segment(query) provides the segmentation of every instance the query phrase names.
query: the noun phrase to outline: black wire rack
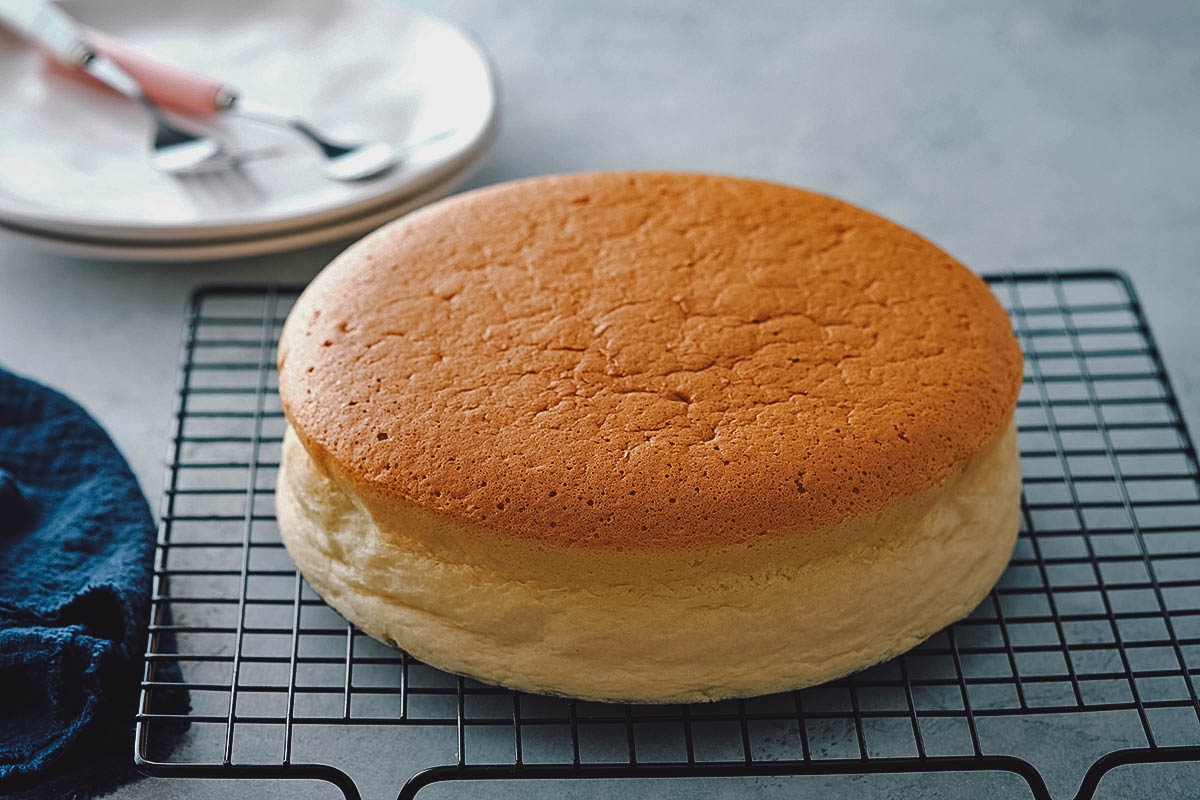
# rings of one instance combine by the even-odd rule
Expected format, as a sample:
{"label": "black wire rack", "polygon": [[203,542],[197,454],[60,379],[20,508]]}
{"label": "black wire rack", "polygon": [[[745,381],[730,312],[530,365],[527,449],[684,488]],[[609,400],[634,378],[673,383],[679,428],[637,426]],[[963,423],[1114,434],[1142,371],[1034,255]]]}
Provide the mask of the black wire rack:
{"label": "black wire rack", "polygon": [[[365,637],[333,612],[306,586],[283,550],[274,520],[273,490],[284,423],[276,391],[275,342],[297,288],[220,286],[195,292],[187,311],[174,438],[161,513],[147,658],[137,719],[136,763],[148,775],[202,778],[293,778],[327,782],[351,800],[361,797],[350,767],[328,764],[337,740],[368,727],[389,757],[358,766],[358,779],[409,752],[415,767],[388,785],[403,800],[441,781],[970,772],[1018,775],[1037,799],[1051,797],[1050,786],[1089,799],[1108,770],[1130,764],[1200,760],[1200,488],[1195,451],[1139,303],[1122,273],[1098,271],[993,275],[987,280],[1008,310],[1026,356],[1025,379],[1016,412],[1024,471],[1023,526],[1014,558],[999,584],[973,613],[901,657],[822,687],[740,701],[668,706],[611,705],[522,694],[449,675]],[[1053,732],[1079,730],[1107,729],[1104,752],[1079,763],[1081,772],[1047,784],[1046,752],[1070,749],[1077,737]],[[178,662],[193,705],[188,714],[159,713],[155,695],[179,688],[160,667]],[[186,745],[168,760],[151,760],[154,742],[183,719],[191,723]],[[1051,720],[1032,734],[1027,722]]]}

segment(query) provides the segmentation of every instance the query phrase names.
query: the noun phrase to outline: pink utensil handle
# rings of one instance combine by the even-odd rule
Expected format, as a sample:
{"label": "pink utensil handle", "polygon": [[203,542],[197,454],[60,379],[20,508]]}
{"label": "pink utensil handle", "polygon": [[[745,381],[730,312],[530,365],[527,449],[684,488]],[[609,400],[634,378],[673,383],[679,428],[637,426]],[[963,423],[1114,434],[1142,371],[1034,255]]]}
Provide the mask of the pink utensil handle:
{"label": "pink utensil handle", "polygon": [[[190,116],[208,116],[222,110],[231,94],[230,90],[219,81],[188,69],[152,58],[125,43],[94,30],[87,30],[87,38],[96,50],[116,63],[138,82],[146,96],[158,106]],[[57,70],[92,83],[93,79],[80,69],[56,63]]]}

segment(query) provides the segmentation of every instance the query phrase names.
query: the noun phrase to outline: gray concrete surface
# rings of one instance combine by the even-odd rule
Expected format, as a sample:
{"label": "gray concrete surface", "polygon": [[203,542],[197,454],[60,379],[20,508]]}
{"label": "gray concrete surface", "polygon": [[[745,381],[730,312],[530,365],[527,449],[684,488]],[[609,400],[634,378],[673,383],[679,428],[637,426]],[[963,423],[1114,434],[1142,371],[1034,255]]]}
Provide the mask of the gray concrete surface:
{"label": "gray concrete surface", "polygon": [[[711,171],[773,179],[838,195],[913,227],[979,271],[1117,265],[1132,274],[1193,431],[1200,430],[1200,365],[1196,305],[1200,292],[1200,5],[1193,2],[891,2],[655,3],[578,1],[555,3],[421,0],[418,4],[468,25],[491,49],[503,83],[503,123],[498,141],[472,186],[546,172],[618,168],[660,168]],[[108,427],[157,505],[174,391],[178,336],[185,297],[194,286],[217,281],[307,281],[341,246],[217,264],[133,265],[52,257],[0,240],[0,363],[64,390],[84,404]],[[629,796],[741,797],[974,797],[982,788],[978,778],[908,776],[624,785]],[[377,767],[362,783],[369,798],[391,796],[402,778],[442,744],[414,736],[351,732],[313,747],[332,758],[355,756]],[[1092,720],[1036,730],[1020,742],[1048,772],[1059,795],[1072,793],[1082,767],[1065,756],[1064,742],[1082,742],[1097,751],[1126,741],[1119,725]],[[253,785],[143,780],[114,794],[123,800],[168,797],[330,797],[329,791],[309,784]],[[1122,769],[1101,785],[1101,797],[1192,797],[1200,770],[1179,766]],[[488,784],[428,793],[432,797],[525,797],[512,785]],[[611,786],[544,786],[538,796],[612,797]],[[1025,797],[1018,782],[998,779],[987,790],[996,797]]]}

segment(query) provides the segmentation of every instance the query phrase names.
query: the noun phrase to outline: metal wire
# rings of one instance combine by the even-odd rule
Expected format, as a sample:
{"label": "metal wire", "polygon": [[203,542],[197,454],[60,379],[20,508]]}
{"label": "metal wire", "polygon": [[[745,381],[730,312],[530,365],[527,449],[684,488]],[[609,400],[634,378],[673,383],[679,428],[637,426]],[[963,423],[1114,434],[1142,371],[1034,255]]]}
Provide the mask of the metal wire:
{"label": "metal wire", "polygon": [[[999,275],[987,279],[1011,314],[1028,366],[1016,414],[1024,467],[1023,524],[1017,550],[1002,580],[974,614],[896,660],[821,687],[753,700],[677,706],[621,706],[540,698],[445,675],[370,640],[331,613],[303,582],[281,548],[271,507],[283,422],[275,387],[274,347],[297,288],[219,287],[197,291],[186,314],[175,436],[171,443],[155,567],[149,644],[137,719],[136,758],[142,771],[156,776],[324,779],[352,800],[360,796],[354,779],[339,766],[296,762],[298,729],[332,741],[338,726],[415,727],[448,731],[456,745],[454,758],[420,771],[397,789],[405,799],[431,783],[450,780],[845,774],[881,772],[1009,771],[1023,778],[1036,798],[1049,798],[1046,781],[1031,763],[990,745],[978,722],[1065,713],[1122,712],[1133,715],[1144,738],[1097,760],[1083,778],[1076,798],[1090,798],[1104,772],[1122,764],[1200,760],[1200,735],[1180,746],[1177,715],[1169,730],[1159,715],[1173,709],[1200,717],[1195,681],[1200,669],[1200,493],[1196,454],[1142,311],[1125,276],[1098,271]],[[209,729],[222,733],[212,758],[153,761],[148,756],[160,724],[191,721],[196,741]],[[194,708],[188,715],[155,713],[154,693],[181,685],[160,680],[157,665],[179,662]]]}

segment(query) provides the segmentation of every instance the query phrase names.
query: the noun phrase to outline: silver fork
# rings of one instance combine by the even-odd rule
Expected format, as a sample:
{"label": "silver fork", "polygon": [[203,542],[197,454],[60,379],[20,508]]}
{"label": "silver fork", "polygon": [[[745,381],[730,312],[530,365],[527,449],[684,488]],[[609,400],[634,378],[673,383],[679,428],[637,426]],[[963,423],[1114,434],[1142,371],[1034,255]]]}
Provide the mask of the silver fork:
{"label": "silver fork", "polygon": [[151,142],[150,162],[155,169],[166,173],[183,175],[227,169],[233,165],[235,159],[222,143],[207,134],[192,130],[190,131],[168,121],[163,111],[145,95],[138,83],[111,60],[102,56],[88,46],[79,57],[78,66],[106,85],[140,104],[152,118],[154,130]]}
{"label": "silver fork", "polygon": [[228,153],[221,143],[206,134],[180,127],[168,121],[157,105],[148,98],[138,82],[116,63],[95,48],[87,39],[86,32],[75,20],[50,0],[0,0],[0,21],[31,40],[60,61],[83,71],[110,88],[142,105],[152,117],[155,127],[151,145],[151,162],[155,168],[167,173],[180,174],[225,167],[228,163]]}
{"label": "silver fork", "polygon": [[327,178],[342,181],[359,181],[378,177],[398,165],[403,157],[403,151],[383,141],[336,141],[318,131],[312,124],[287,110],[282,110],[244,96],[230,85],[177,65],[152,59],[121,41],[98,31],[90,30],[87,34],[89,44],[135,79],[154,102],[165,108],[192,116],[204,117],[216,114],[233,114],[264,124],[289,130],[307,140],[321,155],[320,170]]}

